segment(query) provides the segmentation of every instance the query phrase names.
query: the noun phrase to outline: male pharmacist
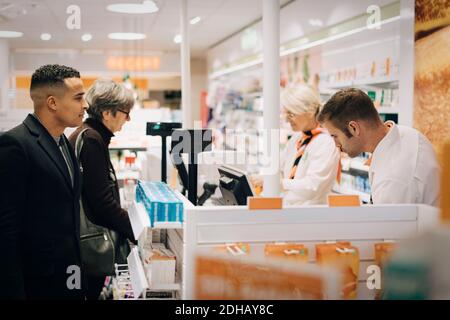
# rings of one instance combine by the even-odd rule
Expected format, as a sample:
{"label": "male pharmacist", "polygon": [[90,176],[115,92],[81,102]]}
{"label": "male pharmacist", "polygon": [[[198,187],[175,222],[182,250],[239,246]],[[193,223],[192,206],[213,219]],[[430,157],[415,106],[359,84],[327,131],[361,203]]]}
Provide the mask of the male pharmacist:
{"label": "male pharmacist", "polygon": [[440,169],[431,143],[419,132],[413,128],[397,125],[393,121],[382,122],[372,101],[368,95],[360,90],[352,88],[339,91],[324,105],[318,116],[318,120],[329,132],[334,139],[337,147],[351,157],[355,157],[364,152],[373,153],[369,172],[372,194],[372,200],[373,204],[406,203],[418,203],[438,206],[439,198]]}
{"label": "male pharmacist", "polygon": [[69,67],[57,65],[46,65],[36,70],[31,78],[30,95],[34,105],[34,113],[27,116],[23,123],[0,136],[0,274],[2,278],[0,286],[0,299],[84,299],[81,269],[79,239],[79,203],[81,186],[79,168],[73,151],[63,132],[68,127],[76,127],[81,125],[87,105],[84,99],[84,91],[79,72]]}

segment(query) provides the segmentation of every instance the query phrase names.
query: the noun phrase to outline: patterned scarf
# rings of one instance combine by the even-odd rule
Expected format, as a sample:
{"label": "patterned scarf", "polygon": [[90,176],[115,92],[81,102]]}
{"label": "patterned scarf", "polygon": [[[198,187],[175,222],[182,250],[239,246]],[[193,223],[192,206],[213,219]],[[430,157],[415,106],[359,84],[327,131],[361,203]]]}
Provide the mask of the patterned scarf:
{"label": "patterned scarf", "polygon": [[303,136],[298,140],[296,144],[297,152],[295,160],[290,174],[289,179],[294,179],[297,169],[299,163],[302,157],[307,146],[315,137],[324,132],[324,129],[320,127],[316,127],[316,128],[310,131],[304,132]]}

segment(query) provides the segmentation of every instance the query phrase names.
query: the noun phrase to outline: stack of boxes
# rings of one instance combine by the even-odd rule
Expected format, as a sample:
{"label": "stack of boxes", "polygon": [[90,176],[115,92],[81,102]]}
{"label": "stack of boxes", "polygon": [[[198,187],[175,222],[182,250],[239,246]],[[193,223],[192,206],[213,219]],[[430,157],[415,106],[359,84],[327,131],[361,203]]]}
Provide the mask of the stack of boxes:
{"label": "stack of boxes", "polygon": [[154,227],[155,222],[184,222],[183,211],[183,203],[176,193],[172,190],[164,182],[147,182],[139,181],[136,190],[136,201],[142,203],[146,209],[150,219],[151,227]]}

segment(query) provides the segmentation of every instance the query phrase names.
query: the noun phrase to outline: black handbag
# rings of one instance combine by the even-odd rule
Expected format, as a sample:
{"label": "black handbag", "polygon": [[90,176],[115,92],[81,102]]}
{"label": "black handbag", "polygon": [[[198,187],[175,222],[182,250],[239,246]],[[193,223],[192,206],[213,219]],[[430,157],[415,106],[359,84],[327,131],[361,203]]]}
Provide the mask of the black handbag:
{"label": "black handbag", "polygon": [[[89,220],[84,209],[82,198],[80,196],[80,240],[81,258],[84,272],[88,276],[110,276],[115,274],[115,263],[122,264],[126,263],[127,256],[130,250],[127,240],[118,233],[105,227],[96,224]],[[81,176],[83,176],[83,168],[80,159],[81,150],[83,146],[83,136],[88,128],[84,128],[79,134],[76,140],[75,147],[75,152],[80,168]],[[111,187],[114,194],[116,193],[114,181]]]}

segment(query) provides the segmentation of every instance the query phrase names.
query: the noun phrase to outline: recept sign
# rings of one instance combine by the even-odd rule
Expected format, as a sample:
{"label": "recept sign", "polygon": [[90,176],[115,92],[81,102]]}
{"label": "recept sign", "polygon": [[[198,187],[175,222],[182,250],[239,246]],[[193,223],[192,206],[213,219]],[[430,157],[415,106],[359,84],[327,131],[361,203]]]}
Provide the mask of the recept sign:
{"label": "recept sign", "polygon": [[148,56],[112,56],[107,59],[106,65],[108,69],[118,71],[155,71],[160,69],[161,62],[160,57]]}

